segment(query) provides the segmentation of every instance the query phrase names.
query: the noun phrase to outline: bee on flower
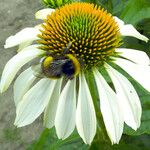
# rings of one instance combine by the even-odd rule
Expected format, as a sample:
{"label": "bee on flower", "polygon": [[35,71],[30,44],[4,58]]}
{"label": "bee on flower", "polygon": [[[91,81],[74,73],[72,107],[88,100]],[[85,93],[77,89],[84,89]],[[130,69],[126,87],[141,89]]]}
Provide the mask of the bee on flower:
{"label": "bee on flower", "polygon": [[[142,110],[138,94],[128,79],[116,69],[113,66],[115,65],[122,68],[126,72],[147,90],[150,91],[150,75],[149,58],[145,52],[137,50],[125,48],[120,48],[123,36],[130,36],[147,42],[148,38],[141,34],[130,24],[126,24],[118,18],[113,16],[101,7],[88,3],[74,2],[76,3],[67,4],[55,10],[49,8],[41,10],[36,13],[36,18],[44,20],[43,24],[33,27],[23,29],[15,35],[9,37],[6,41],[5,48],[9,48],[14,46],[19,45],[18,53],[11,59],[7,63],[2,74],[0,85],[0,89],[1,93],[5,92],[15,77],[20,68],[30,61],[34,61],[35,57],[40,59],[37,65],[32,65],[18,76],[14,84],[14,99],[16,106],[16,118],[14,124],[18,127],[26,126],[31,123],[44,111],[44,125],[48,128],[55,126],[58,138],[65,139],[71,135],[75,128],[76,128],[80,136],[86,144],[91,144],[96,133],[97,125],[97,118],[96,116],[97,110],[101,112],[108,136],[113,144],[118,143],[123,132],[124,122],[134,130],[140,127],[141,117]],[[111,78],[115,91],[111,88],[101,73],[103,67]],[[90,80],[95,86],[95,90],[97,93],[97,99],[94,100],[89,81],[88,74],[90,74]],[[32,44],[34,40],[37,44]]]}

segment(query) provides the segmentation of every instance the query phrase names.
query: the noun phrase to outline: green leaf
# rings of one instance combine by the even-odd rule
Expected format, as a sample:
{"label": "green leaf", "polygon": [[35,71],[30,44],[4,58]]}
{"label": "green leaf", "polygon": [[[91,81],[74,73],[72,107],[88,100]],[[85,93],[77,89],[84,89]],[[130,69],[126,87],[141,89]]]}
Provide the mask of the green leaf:
{"label": "green leaf", "polygon": [[150,3],[150,1],[144,0],[129,0],[125,8],[124,7],[124,11],[122,11],[121,16],[121,17],[126,23],[130,23],[134,24],[141,20],[142,19],[149,17],[149,14],[146,13],[149,13]]}
{"label": "green leaf", "polygon": [[[139,27],[140,29],[146,31],[150,36],[150,18],[142,20],[139,24]],[[140,28],[140,26],[141,26],[141,27]]]}
{"label": "green leaf", "polygon": [[57,138],[56,133],[54,128],[50,129],[45,129],[42,133],[38,141],[34,143],[33,144],[30,148],[27,149],[30,150],[44,150],[42,149],[47,150],[74,150],[78,148],[80,150],[86,150],[88,147],[88,145],[85,145],[82,140],[79,136],[77,132],[75,130],[74,132],[70,137],[64,140],[61,140]]}
{"label": "green leaf", "polygon": [[[131,144],[118,144],[120,145],[115,145],[113,148],[113,150],[141,150],[141,148],[135,145]],[[144,148],[145,149],[142,148],[142,150],[148,150]]]}
{"label": "green leaf", "polygon": [[113,10],[112,14],[116,16],[120,16],[120,14],[124,9],[126,7],[128,0],[113,0]]}
{"label": "green leaf", "polygon": [[131,24],[135,25],[141,20],[148,18],[150,18],[150,7],[146,8],[143,8],[134,15],[134,16],[130,21]]}

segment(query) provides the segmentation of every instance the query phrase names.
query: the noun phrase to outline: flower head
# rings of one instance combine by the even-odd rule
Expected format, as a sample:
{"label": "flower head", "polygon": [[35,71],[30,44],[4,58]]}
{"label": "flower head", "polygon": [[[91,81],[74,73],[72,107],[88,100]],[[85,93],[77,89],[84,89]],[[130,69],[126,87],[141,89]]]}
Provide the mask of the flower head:
{"label": "flower head", "polygon": [[67,5],[61,8],[56,10],[55,12],[48,16],[45,22],[42,26],[43,30],[41,30],[42,34],[37,35],[41,39],[37,42],[43,45],[39,48],[49,52],[53,55],[63,55],[65,47],[67,47],[68,43],[72,43],[71,44],[67,53],[75,55],[78,58],[84,63],[84,68],[90,68],[94,66],[101,65],[112,56],[116,55],[115,48],[120,45],[120,34],[118,26],[113,17],[103,9],[99,7],[94,6],[94,4],[82,3],[76,3]]}
{"label": "flower head", "polygon": [[[44,19],[44,23],[33,28],[26,28],[15,35],[10,37],[6,40],[5,49],[19,44],[19,53],[14,56],[6,65],[2,75],[0,87],[1,92],[4,92],[10,85],[19,69],[28,62],[37,57],[40,58],[38,65],[30,67],[19,75],[14,84],[14,98],[16,106],[16,116],[15,125],[19,127],[27,125],[31,123],[44,111],[44,125],[49,128],[55,126],[57,134],[60,139],[65,139],[71,134],[76,126],[79,134],[85,143],[90,145],[96,133],[97,118],[96,117],[95,105],[99,105],[98,108],[101,111],[108,135],[112,143],[118,143],[123,132],[124,121],[129,126],[135,130],[140,126],[141,112],[142,112],[139,98],[134,88],[128,79],[114,68],[111,63],[118,65],[123,69],[137,81],[146,89],[150,92],[150,82],[149,77],[150,73],[149,62],[149,58],[144,52],[125,48],[118,48],[121,44],[121,36],[131,36],[147,42],[147,38],[139,33],[132,25],[125,25],[124,22],[110,14],[102,8],[88,3],[72,3],[55,10],[49,9],[42,10],[36,13],[37,19]],[[94,103],[92,96],[93,95],[86,74],[92,74],[92,80],[95,84],[98,97]],[[102,67],[104,67],[111,79],[115,89],[115,91],[110,87],[100,72]],[[30,45],[35,40],[38,44]],[[34,82],[37,78],[39,80],[35,85]]]}

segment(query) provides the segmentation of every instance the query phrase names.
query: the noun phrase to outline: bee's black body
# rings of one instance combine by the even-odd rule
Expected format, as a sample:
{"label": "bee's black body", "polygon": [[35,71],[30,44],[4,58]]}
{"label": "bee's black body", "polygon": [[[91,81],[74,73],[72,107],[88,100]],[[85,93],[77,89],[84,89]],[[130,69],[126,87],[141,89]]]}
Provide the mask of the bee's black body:
{"label": "bee's black body", "polygon": [[[37,74],[35,75],[41,76],[41,71],[42,73],[42,75],[47,77],[55,79],[60,78],[63,76],[64,76],[69,79],[74,79],[72,78],[78,74],[79,74],[80,68],[80,64],[78,60],[73,54],[69,54],[67,53],[69,48],[70,48],[71,44],[70,42],[67,47],[64,49],[64,53],[60,56],[55,56],[48,53],[47,54],[48,56],[43,59],[42,62],[41,66],[41,70],[38,71],[39,73],[35,73]],[[34,67],[36,71],[40,68],[38,67]]]}

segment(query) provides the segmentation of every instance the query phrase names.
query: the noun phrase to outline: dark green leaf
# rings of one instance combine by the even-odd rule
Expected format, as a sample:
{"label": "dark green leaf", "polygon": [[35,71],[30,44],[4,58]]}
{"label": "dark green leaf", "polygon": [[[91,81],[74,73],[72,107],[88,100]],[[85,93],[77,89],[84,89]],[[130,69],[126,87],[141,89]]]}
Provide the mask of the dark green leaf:
{"label": "dark green leaf", "polygon": [[82,140],[79,136],[77,132],[75,130],[74,132],[70,137],[64,140],[61,140],[57,138],[56,133],[54,128],[51,129],[45,129],[41,135],[38,141],[33,144],[28,150],[71,150],[69,149],[74,150],[78,148],[80,150],[87,150],[88,146],[89,145],[85,145]]}
{"label": "dark green leaf", "polygon": [[150,1],[144,0],[129,0],[127,3],[126,7],[124,9],[121,14],[121,18],[127,23],[134,23],[134,24],[141,20],[141,19],[145,19],[142,17],[147,17],[150,15],[145,13],[149,12],[150,2]]}

